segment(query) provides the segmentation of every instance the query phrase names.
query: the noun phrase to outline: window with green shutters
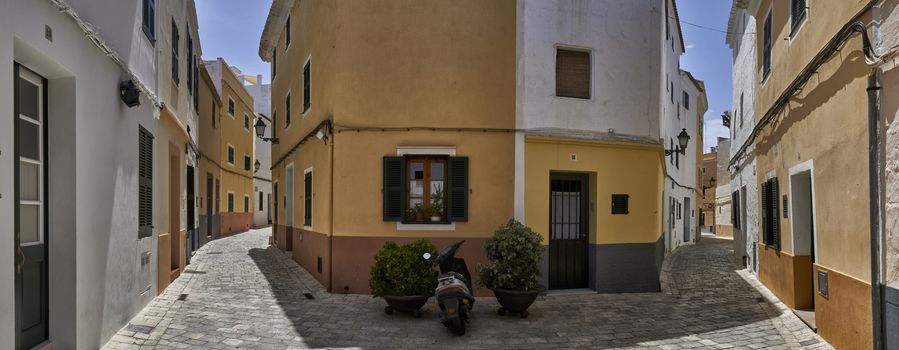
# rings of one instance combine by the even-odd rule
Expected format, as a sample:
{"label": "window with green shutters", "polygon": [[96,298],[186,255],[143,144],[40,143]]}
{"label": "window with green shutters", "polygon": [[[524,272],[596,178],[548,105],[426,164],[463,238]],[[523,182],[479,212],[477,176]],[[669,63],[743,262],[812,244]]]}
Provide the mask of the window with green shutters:
{"label": "window with green shutters", "polygon": [[778,200],[779,194],[778,178],[772,178],[762,184],[761,196],[762,212],[762,225],[763,243],[776,249],[780,249],[779,222]]}
{"label": "window with green shutters", "polygon": [[304,177],[304,226],[312,226],[313,199],[313,175],[311,171],[306,173]]}
{"label": "window with green shutters", "polygon": [[175,84],[178,85],[180,81],[179,78],[179,42],[180,36],[177,25],[173,18],[172,23],[172,31],[171,35],[172,45],[171,52],[172,50],[171,62],[172,78]]}
{"label": "window with green shutters", "polygon": [[416,156],[383,157],[383,221],[400,221],[406,223],[443,223],[468,220],[468,173],[469,161],[467,157],[452,157],[440,155],[429,156],[415,155]]}

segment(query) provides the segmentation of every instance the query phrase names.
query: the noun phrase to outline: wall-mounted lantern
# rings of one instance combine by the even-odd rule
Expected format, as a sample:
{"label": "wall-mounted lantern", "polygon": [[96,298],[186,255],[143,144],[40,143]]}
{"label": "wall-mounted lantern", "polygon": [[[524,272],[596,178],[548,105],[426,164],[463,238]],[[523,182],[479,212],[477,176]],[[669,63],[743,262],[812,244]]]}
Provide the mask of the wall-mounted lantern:
{"label": "wall-mounted lantern", "polygon": [[685,128],[677,135],[678,141],[678,146],[673,150],[665,150],[665,154],[666,156],[670,155],[674,153],[686,154],[686,149],[688,145],[690,138],[689,134],[687,133]]}
{"label": "wall-mounted lantern", "polygon": [[132,80],[126,80],[119,83],[120,94],[120,98],[124,104],[130,108],[135,107],[140,105],[140,90],[136,86]]}
{"label": "wall-mounted lantern", "polygon": [[257,159],[254,164],[254,173],[259,171],[260,170],[261,164],[258,159]]}
{"label": "wall-mounted lantern", "polygon": [[266,125],[262,120],[261,118],[257,118],[257,122],[254,124],[254,128],[256,133],[256,136],[264,141],[270,142],[273,144],[278,144],[278,139],[276,138],[268,138],[264,137]]}

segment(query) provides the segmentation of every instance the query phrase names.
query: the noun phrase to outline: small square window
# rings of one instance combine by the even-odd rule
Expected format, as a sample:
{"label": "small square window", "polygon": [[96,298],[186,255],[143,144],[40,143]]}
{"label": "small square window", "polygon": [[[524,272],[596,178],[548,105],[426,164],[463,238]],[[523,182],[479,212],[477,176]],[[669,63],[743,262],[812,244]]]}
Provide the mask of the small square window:
{"label": "small square window", "polygon": [[611,213],[614,215],[618,215],[629,214],[628,201],[629,203],[629,195],[625,194],[612,194],[612,208]]}

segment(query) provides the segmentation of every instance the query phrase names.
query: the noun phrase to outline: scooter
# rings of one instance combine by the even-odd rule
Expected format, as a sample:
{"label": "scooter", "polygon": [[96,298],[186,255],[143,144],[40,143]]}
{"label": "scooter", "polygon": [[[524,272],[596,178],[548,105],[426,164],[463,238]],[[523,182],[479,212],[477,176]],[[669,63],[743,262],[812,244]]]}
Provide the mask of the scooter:
{"label": "scooter", "polygon": [[442,323],[447,327],[451,328],[459,335],[465,335],[465,328],[475,301],[472,292],[471,276],[464,259],[454,257],[457,250],[465,241],[463,240],[452,245],[446,247],[441,251],[436,259],[440,272],[435,293],[439,308],[442,310]]}

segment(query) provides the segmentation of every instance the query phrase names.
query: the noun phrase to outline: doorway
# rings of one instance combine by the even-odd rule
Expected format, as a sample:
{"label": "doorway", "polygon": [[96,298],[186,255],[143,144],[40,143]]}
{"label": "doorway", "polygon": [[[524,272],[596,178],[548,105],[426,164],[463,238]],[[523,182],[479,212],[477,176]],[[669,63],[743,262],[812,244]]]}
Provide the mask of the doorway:
{"label": "doorway", "polygon": [[205,233],[207,238],[212,237],[213,228],[212,223],[213,225],[213,176],[211,173],[207,173],[206,190],[206,222],[207,232]]}
{"label": "doorway", "polygon": [[286,232],[285,237],[285,251],[292,251],[292,233],[294,212],[293,207],[294,209],[294,168],[293,164],[289,164],[286,169],[285,207],[285,228]]}
{"label": "doorway", "polygon": [[179,247],[183,239],[180,234],[180,166],[181,162],[180,152],[175,146],[170,146],[169,165],[169,219],[170,241],[169,249],[170,255],[170,275],[169,282],[174,281],[180,274],[180,251]]}
{"label": "doorway", "polygon": [[199,247],[198,237],[195,226],[195,195],[194,172],[194,167],[190,166],[186,167],[187,194],[186,205],[188,245],[186,252],[186,264],[190,264],[190,259],[193,254]]}
{"label": "doorway", "polygon": [[588,176],[584,174],[552,174],[550,181],[550,210],[549,215],[550,227],[549,256],[549,289],[569,289],[586,288],[588,284],[588,270],[587,259],[589,218],[588,213]]}
{"label": "doorway", "polygon": [[17,349],[30,349],[48,339],[49,312],[48,295],[48,253],[47,186],[47,140],[46,136],[47,108],[47,79],[15,63],[14,68],[14,130],[14,201],[15,309],[16,335],[15,341]]}
{"label": "doorway", "polygon": [[684,201],[681,213],[682,213],[684,234],[683,239],[684,243],[690,242],[691,221],[690,217],[691,209],[691,198],[687,197],[684,197]]}
{"label": "doorway", "polygon": [[814,285],[815,272],[814,271],[816,244],[815,239],[812,179],[811,169],[796,172],[790,175],[791,218],[794,261],[795,265],[800,265],[799,271],[804,271],[805,276],[800,275],[795,276],[796,280],[795,284],[804,288],[797,288],[797,294],[801,291],[804,295],[797,297],[797,309],[813,313],[815,308],[814,301],[815,294]]}

